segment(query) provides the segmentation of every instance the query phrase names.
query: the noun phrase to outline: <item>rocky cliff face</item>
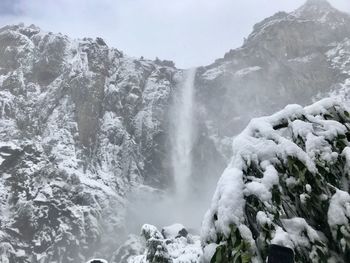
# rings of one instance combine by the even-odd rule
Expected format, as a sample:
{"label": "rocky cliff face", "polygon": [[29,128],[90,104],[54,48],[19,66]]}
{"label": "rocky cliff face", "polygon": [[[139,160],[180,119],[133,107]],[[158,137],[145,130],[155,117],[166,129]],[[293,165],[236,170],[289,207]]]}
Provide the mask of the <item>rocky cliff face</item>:
{"label": "rocky cliff face", "polygon": [[0,241],[4,251],[11,259],[21,253],[32,262],[39,262],[43,256],[46,263],[57,259],[61,262],[78,262],[105,243],[102,237],[123,232],[123,196],[134,185],[146,182],[159,187],[168,183],[169,179],[162,172],[165,161],[159,157],[165,155],[164,130],[170,95],[174,86],[174,76],[177,71],[169,62],[138,60],[123,55],[119,50],[108,48],[102,39],[86,39],[74,41],[60,34],[45,33],[33,26],[27,27],[21,25],[4,27],[0,31],[0,122],[1,143],[0,147],[1,197],[2,204]]}
{"label": "rocky cliff face", "polygon": [[[72,40],[61,34],[46,33],[34,26],[5,26],[0,31],[0,153],[0,254],[16,262],[53,262],[80,262],[96,253],[106,255],[117,246],[117,236],[123,233],[125,196],[130,189],[141,184],[163,189],[173,186],[169,154],[169,131],[172,127],[169,113],[178,82],[182,79],[182,72],[169,61],[152,61],[128,57],[118,50],[108,47],[102,39]],[[278,13],[256,25],[242,47],[231,51],[211,65],[198,68],[196,78],[196,117],[197,135],[193,150],[193,182],[199,193],[198,178],[212,178],[220,175],[230,154],[230,139],[254,116],[270,113],[289,103],[307,104],[318,94],[322,96],[330,91],[345,92],[350,79],[349,60],[350,16],[334,9],[325,1],[308,1],[304,6],[292,13]]]}

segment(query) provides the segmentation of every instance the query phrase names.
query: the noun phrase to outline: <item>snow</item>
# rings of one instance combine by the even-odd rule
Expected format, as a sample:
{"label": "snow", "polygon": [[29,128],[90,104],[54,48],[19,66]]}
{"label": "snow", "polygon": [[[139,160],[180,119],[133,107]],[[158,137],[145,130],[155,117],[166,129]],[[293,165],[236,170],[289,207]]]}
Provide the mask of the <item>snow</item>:
{"label": "snow", "polygon": [[165,227],[162,229],[162,233],[165,238],[177,238],[175,237],[179,236],[179,232],[186,228],[181,224],[177,224],[179,223],[169,226]]}
{"label": "snow", "polygon": [[198,262],[199,257],[202,253],[200,243],[200,238],[197,236],[192,236],[192,237],[189,244],[187,239],[183,237],[176,239],[175,238],[176,242],[172,243],[170,243],[167,247],[170,257],[173,258],[173,263],[194,263]]}
{"label": "snow", "polygon": [[307,63],[313,60],[316,56],[316,54],[309,54],[311,55],[307,55],[302,57],[298,57],[290,59],[287,60],[290,62],[303,63]]}
{"label": "snow", "polygon": [[34,199],[34,201],[39,202],[44,202],[48,201],[48,200],[44,194],[43,193],[39,193]]}
{"label": "snow", "polygon": [[16,97],[10,92],[6,90],[1,90],[0,93],[0,118],[8,119],[12,114],[14,114],[15,103],[16,101]]}
{"label": "snow", "polygon": [[216,249],[218,246],[217,244],[213,243],[210,244],[204,247],[203,252],[203,254],[201,258],[201,262],[210,262],[211,259],[214,255],[216,251]]}
{"label": "snow", "polygon": [[256,218],[258,223],[263,226],[267,225],[271,225],[272,222],[270,218],[270,215],[268,215],[264,212],[263,211],[259,211],[257,214]]}
{"label": "snow", "polygon": [[332,95],[337,97],[346,103],[349,103],[349,96],[350,76],[350,39],[346,38],[345,40],[337,44],[334,48],[329,50],[326,54],[328,60],[332,67],[336,69],[341,71],[347,78],[345,79],[343,83],[340,83],[340,88],[335,89]]}
{"label": "snow", "polygon": [[19,147],[12,141],[4,142],[6,141],[0,141],[0,166],[6,159],[10,154],[5,152],[1,151],[1,148],[5,148],[7,150],[16,151],[14,150],[18,150],[22,149]]}
{"label": "snow", "polygon": [[141,229],[141,234],[147,239],[151,238],[162,239],[163,237],[160,231],[155,226],[148,224],[144,224]]}
{"label": "snow", "polygon": [[284,231],[281,227],[277,227],[275,232],[274,235],[273,239],[271,240],[271,244],[274,244],[291,248],[293,249],[294,247],[294,245],[290,237],[287,232]]}
{"label": "snow", "polygon": [[238,77],[243,77],[254,72],[258,71],[262,69],[260,66],[251,66],[253,67],[249,67],[241,69],[235,72],[235,76]]}
{"label": "snow", "polygon": [[312,188],[311,185],[307,184],[306,184],[305,188],[306,186],[306,190],[309,194],[310,193],[312,192]]}
{"label": "snow", "polygon": [[310,245],[310,241],[313,243],[318,240],[322,240],[322,238],[318,233],[318,232],[308,225],[304,218],[300,218],[297,217],[290,219],[283,219],[281,220],[284,227],[290,238],[294,244],[294,247],[309,247]]}
{"label": "snow", "polygon": [[303,19],[309,21],[314,21],[323,24],[331,25],[333,29],[342,24],[343,20],[340,18],[336,20],[332,19],[332,16],[336,15],[339,11],[332,7],[328,2],[329,1],[319,0],[308,0],[303,6],[299,8],[295,11],[291,13],[291,15],[299,19]]}
{"label": "snow", "polygon": [[265,186],[265,185],[258,182],[252,182],[247,184],[245,189],[244,192],[245,195],[248,196],[253,194],[257,196],[260,200],[264,201],[268,201],[271,200],[272,196],[271,192]]}
{"label": "snow", "polygon": [[265,169],[263,178],[261,179],[257,178],[256,181],[249,183],[248,182],[245,186],[244,194],[247,196],[254,194],[258,197],[263,201],[270,201],[272,196],[271,191],[271,190],[273,186],[278,184],[279,180],[277,171],[276,170],[273,165],[268,165]]}
{"label": "snow", "polygon": [[269,36],[275,33],[273,29],[285,23],[299,24],[303,27],[303,24],[312,22],[319,25],[326,27],[330,27],[331,30],[336,30],[342,27],[347,26],[347,14],[342,13],[336,9],[331,6],[327,1],[323,1],[315,0],[321,3],[307,3],[302,6],[293,12],[289,13],[280,12],[271,17],[264,20],[260,23],[254,26],[254,30],[249,36],[248,42],[253,39],[259,40],[259,36],[265,34]]}
{"label": "snow", "polygon": [[[322,233],[318,232],[308,225],[304,218],[295,218],[289,219],[281,219],[283,225],[284,231],[281,227],[277,227],[272,240],[271,239],[271,244],[279,245],[291,248],[291,249],[304,248],[309,250],[309,257],[311,260],[311,262],[319,262],[319,258],[315,247],[311,246],[316,242],[320,243],[324,243],[327,241]],[[322,252],[325,253],[324,248],[317,248],[324,251]]]}
{"label": "snow", "polygon": [[207,80],[214,80],[223,75],[224,75],[225,71],[225,68],[230,64],[227,62],[225,62],[223,63],[217,67],[216,67],[209,69],[202,74],[202,77]]}
{"label": "snow", "polygon": [[349,193],[345,192],[346,191],[337,190],[335,194],[332,196],[329,207],[328,212],[328,222],[332,229],[333,228],[339,225],[347,225],[349,224],[350,214],[350,197]]}
{"label": "snow", "polygon": [[[243,207],[244,203],[243,194],[244,185],[243,180],[243,173],[240,169],[228,167],[224,172],[219,181],[217,185],[217,189],[214,195],[211,207],[209,211],[211,211],[205,215],[204,223],[203,221],[201,236],[207,239],[212,239],[215,235],[213,227],[215,226],[216,229],[227,236],[230,234],[230,224],[235,223],[233,224],[239,225],[242,223],[243,213]],[[213,218],[215,214],[220,220],[213,222],[208,218]]]}
{"label": "snow", "polygon": [[298,146],[287,138],[285,138],[277,131],[273,127],[282,122],[288,122],[307,113],[303,110],[301,106],[295,105],[289,105],[283,110],[271,116],[252,120],[246,129],[238,136],[237,136],[233,142],[234,157],[232,165],[244,170],[244,164],[245,160],[249,165],[252,161],[265,160],[272,160],[276,157],[278,157],[285,160],[287,156],[293,156],[301,159],[311,172],[315,172],[315,164],[307,154]]}

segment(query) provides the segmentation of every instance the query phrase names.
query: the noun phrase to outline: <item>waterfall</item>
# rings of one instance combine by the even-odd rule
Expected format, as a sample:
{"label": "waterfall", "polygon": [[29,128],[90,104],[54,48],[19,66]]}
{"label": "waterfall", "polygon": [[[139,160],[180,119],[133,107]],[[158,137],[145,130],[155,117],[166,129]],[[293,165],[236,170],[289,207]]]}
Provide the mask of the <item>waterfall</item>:
{"label": "waterfall", "polygon": [[[171,141],[170,156],[172,165],[175,187],[175,192],[163,196],[151,191],[142,193],[142,191],[136,194],[138,201],[133,204],[129,209],[128,216],[131,216],[130,220],[126,220],[129,228],[136,232],[145,222],[153,224],[160,227],[176,223],[181,223],[192,229],[199,229],[201,220],[208,204],[205,204],[205,209],[201,209],[200,203],[203,203],[201,198],[199,201],[192,193],[191,183],[190,179],[192,171],[192,155],[193,141],[195,140],[196,130],[194,119],[194,85],[196,69],[190,69],[183,72],[182,80],[178,85],[169,117],[171,123],[170,128],[170,143]],[[135,218],[140,220],[135,223]]]}
{"label": "waterfall", "polygon": [[175,186],[175,198],[179,201],[185,201],[190,189],[189,188],[189,179],[191,175],[192,167],[192,155],[191,153],[193,144],[194,130],[193,108],[194,104],[194,84],[196,72],[195,68],[187,70],[184,74],[184,79],[180,85],[178,90],[179,92],[178,96],[173,108],[172,156],[172,163]]}

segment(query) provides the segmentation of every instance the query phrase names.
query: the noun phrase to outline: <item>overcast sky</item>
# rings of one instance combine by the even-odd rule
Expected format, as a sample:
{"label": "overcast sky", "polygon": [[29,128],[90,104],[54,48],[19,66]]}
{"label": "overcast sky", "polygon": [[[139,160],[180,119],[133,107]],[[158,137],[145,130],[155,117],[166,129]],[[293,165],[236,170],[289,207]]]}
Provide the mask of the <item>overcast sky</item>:
{"label": "overcast sky", "polygon": [[[278,11],[291,11],[303,4],[305,0],[0,0],[0,25],[22,22],[29,25],[33,23],[47,31],[60,32],[76,38],[87,37],[103,37],[108,45],[115,47],[132,56],[142,56],[152,59],[156,57],[173,60],[178,67],[189,67],[209,64],[217,58],[221,57],[230,49],[241,46],[243,40],[251,31],[254,24]],[[343,11],[350,13],[350,0],[329,0],[332,5]]]}

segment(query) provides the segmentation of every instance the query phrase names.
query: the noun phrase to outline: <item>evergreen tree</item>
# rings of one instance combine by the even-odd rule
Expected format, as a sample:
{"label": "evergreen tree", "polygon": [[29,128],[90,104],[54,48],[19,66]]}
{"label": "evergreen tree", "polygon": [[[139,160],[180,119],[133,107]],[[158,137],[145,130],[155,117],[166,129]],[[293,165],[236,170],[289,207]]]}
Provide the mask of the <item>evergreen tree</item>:
{"label": "evergreen tree", "polygon": [[222,176],[218,184],[211,208],[206,215],[202,231],[202,244],[204,248],[203,262],[220,263],[264,262],[268,256],[268,248],[271,243],[292,248],[295,254],[295,262],[350,262],[350,197],[349,193],[350,137],[350,116],[345,106],[330,99],[326,99],[305,108],[296,105],[292,105],[271,116],[252,120],[246,129],[233,142],[234,156],[231,163]]}

